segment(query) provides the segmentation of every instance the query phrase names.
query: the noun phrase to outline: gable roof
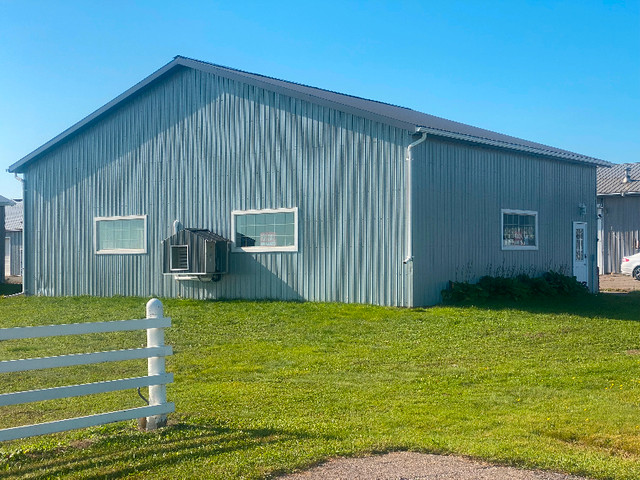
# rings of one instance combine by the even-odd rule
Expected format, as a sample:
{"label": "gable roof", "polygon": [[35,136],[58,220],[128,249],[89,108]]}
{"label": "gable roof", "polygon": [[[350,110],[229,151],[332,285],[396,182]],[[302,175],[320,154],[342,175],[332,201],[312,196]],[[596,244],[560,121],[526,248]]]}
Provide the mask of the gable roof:
{"label": "gable roof", "polygon": [[191,68],[305,100],[409,130],[413,132],[422,131],[434,135],[514,150],[597,166],[610,166],[610,162],[487,130],[423,113],[407,108],[273,78],[180,56],[176,56],[172,61],[85,118],[9,167],[8,172],[23,172],[27,164],[33,161],[60,142],[96,121],[102,116],[155,81],[177,68]]}
{"label": "gable roof", "polygon": [[5,231],[22,231],[23,229],[24,214],[23,207],[24,205],[22,200],[15,200],[14,205],[5,207]]}
{"label": "gable roof", "polygon": [[[626,163],[614,165],[610,168],[598,168],[597,175],[597,195],[640,195],[640,163]],[[627,181],[623,181],[627,176],[628,171],[628,177]]]}
{"label": "gable roof", "polygon": [[14,202],[11,200],[7,198],[0,195],[0,206],[9,206],[14,205]]}

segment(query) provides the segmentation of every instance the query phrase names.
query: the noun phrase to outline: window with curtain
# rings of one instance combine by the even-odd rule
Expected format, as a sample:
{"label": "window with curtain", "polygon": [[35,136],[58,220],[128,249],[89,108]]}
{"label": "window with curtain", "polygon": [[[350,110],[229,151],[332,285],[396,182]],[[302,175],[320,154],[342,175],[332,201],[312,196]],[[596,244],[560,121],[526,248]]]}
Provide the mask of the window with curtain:
{"label": "window with curtain", "polygon": [[530,250],[538,248],[538,229],[537,212],[533,211],[513,210],[502,209],[502,249],[507,250]]}

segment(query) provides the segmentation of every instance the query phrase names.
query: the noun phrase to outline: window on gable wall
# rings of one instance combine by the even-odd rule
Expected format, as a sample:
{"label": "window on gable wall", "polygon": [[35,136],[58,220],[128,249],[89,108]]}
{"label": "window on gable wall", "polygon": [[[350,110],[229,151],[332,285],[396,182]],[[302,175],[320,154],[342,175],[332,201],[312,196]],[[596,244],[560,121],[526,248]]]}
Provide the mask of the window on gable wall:
{"label": "window on gable wall", "polygon": [[116,216],[112,217],[94,217],[94,235],[95,253],[100,254],[142,254],[147,253],[147,216]]}
{"label": "window on gable wall", "polygon": [[234,244],[234,251],[257,252],[293,252],[298,251],[297,235],[298,231],[298,215],[297,208],[283,208],[279,209],[251,210],[233,210],[232,215],[232,233]]}
{"label": "window on gable wall", "polygon": [[501,209],[502,221],[502,250],[538,250],[538,223],[537,212],[533,211]]}

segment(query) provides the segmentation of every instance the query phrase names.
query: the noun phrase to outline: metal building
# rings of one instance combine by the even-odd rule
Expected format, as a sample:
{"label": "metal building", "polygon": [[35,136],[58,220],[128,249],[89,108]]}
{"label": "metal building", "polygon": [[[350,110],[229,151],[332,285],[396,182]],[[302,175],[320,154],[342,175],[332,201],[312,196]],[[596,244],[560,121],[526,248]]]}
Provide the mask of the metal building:
{"label": "metal building", "polygon": [[23,203],[21,199],[15,199],[13,205],[5,206],[5,276],[22,276],[22,255],[23,247],[22,243],[23,229]]}
{"label": "metal building", "polygon": [[622,258],[640,252],[640,163],[616,164],[611,168],[598,168],[597,184],[598,218],[598,265],[600,273],[604,274],[613,273],[619,273]]}
{"label": "metal building", "polygon": [[7,240],[5,228],[5,209],[6,207],[14,205],[13,201],[0,195],[0,239],[4,239],[0,245],[0,258],[4,258],[4,262],[0,263],[0,283],[4,283],[5,279],[5,275],[7,275],[7,255],[8,251],[7,246]]}
{"label": "metal building", "polygon": [[[31,295],[152,295],[200,298],[258,298],[351,302],[406,306],[436,304],[449,280],[474,280],[485,274],[539,273],[551,269],[575,274],[593,290],[597,288],[595,261],[596,219],[596,167],[608,162],[439,118],[404,108],[227,68],[178,56],[173,61],[9,168],[24,175],[25,227],[25,291]],[[217,282],[163,274],[166,261],[163,243],[181,227],[207,231],[229,240],[228,270]],[[177,266],[185,251],[175,250]]]}

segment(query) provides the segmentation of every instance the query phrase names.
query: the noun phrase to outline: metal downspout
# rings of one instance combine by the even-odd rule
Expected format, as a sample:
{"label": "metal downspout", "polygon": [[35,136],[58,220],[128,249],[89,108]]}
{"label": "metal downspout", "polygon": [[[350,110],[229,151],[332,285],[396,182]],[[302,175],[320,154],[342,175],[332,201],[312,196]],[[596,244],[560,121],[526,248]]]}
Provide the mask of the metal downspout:
{"label": "metal downspout", "polygon": [[405,169],[406,185],[405,193],[406,197],[406,204],[405,208],[406,214],[406,247],[407,255],[403,262],[405,265],[413,261],[412,221],[412,206],[413,202],[412,195],[412,149],[426,140],[427,136],[427,132],[418,128],[417,133],[422,133],[421,138],[410,144],[407,148]]}

